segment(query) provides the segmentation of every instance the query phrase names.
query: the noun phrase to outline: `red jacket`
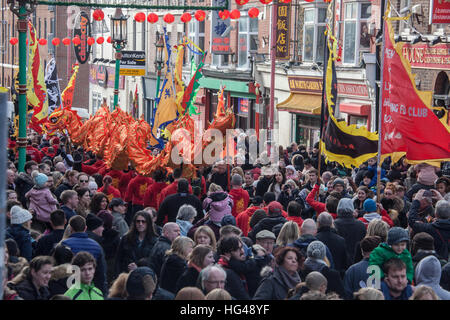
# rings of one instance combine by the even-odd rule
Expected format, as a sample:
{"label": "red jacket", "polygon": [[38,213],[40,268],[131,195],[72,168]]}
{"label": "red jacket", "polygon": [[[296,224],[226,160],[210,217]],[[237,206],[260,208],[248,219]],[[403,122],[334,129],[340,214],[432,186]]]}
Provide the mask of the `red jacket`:
{"label": "red jacket", "polygon": [[41,153],[38,149],[37,149],[30,145],[29,144],[26,148],[26,154],[30,156],[32,160],[38,163],[40,163],[43,157],[42,151]]}
{"label": "red jacket", "polygon": [[[130,183],[131,179],[132,179],[138,174],[133,170],[128,171],[130,172],[123,173],[119,183],[119,190],[121,193],[122,194],[126,195],[129,183]],[[123,201],[131,201],[129,200],[123,199],[125,200]]]}
{"label": "red jacket", "polygon": [[128,186],[126,197],[127,200],[131,198],[131,202],[135,205],[139,205],[144,206],[144,196],[147,190],[154,182],[155,181],[151,178],[138,175],[131,180]]}
{"label": "red jacket", "polygon": [[106,194],[107,197],[110,202],[113,198],[121,198],[121,194],[119,190],[110,185],[108,188],[108,193],[106,193],[104,191],[104,186],[99,189],[98,188],[98,192],[102,192]]}
{"label": "red jacket", "polygon": [[[391,228],[392,226],[393,228],[394,224],[392,220],[388,214],[386,210],[382,209],[384,210],[381,210],[381,219],[387,223]],[[363,222],[366,226],[367,229],[369,222],[369,221],[364,218],[364,216],[360,218],[357,219]]]}
{"label": "red jacket", "polygon": [[249,204],[249,196],[247,191],[241,188],[237,189],[233,189],[229,192],[229,196],[231,197],[233,201],[232,214],[235,218],[240,213],[247,209]]}
{"label": "red jacket", "polygon": [[248,236],[248,234],[251,230],[249,223],[252,216],[256,210],[261,209],[260,207],[256,206],[252,206],[237,215],[236,220],[236,226],[240,228],[242,231],[243,236]]}
{"label": "red jacket", "polygon": [[[170,195],[178,193],[177,192],[177,187],[178,181],[174,181],[166,187],[161,191],[160,196],[158,202],[158,208],[165,198]],[[192,193],[192,188],[190,184],[189,186],[189,193],[193,194]]]}
{"label": "red jacket", "polygon": [[303,219],[301,217],[293,216],[288,216],[287,219],[289,221],[295,221],[300,229],[303,223]]}
{"label": "red jacket", "polygon": [[[306,202],[316,211],[317,217],[323,212],[327,212],[326,205],[327,204],[314,200],[315,196],[319,189],[319,186],[316,184],[312,190],[308,195],[306,198]],[[336,213],[329,213],[333,218],[334,219],[338,218]]]}
{"label": "red jacket", "polygon": [[159,208],[158,204],[158,200],[160,197],[161,191],[168,185],[164,182],[155,182],[149,186],[144,195],[144,207],[152,207],[158,210]]}
{"label": "red jacket", "polygon": [[92,175],[98,173],[98,172],[101,168],[105,166],[105,165],[104,161],[100,160],[97,160],[94,164],[90,165],[82,164],[82,172],[87,173],[85,174]]}
{"label": "red jacket", "polygon": [[[115,187],[117,189],[119,189],[119,184],[121,179],[123,175],[123,172],[118,170],[116,170],[112,169],[108,171],[107,175],[111,176],[113,181],[111,185]],[[122,195],[122,192],[121,193]]]}

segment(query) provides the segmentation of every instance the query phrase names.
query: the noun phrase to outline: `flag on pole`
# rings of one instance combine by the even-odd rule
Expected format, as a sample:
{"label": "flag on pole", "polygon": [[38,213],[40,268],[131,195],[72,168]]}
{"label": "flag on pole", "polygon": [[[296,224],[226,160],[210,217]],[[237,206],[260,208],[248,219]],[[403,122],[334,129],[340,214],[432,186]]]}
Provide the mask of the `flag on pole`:
{"label": "flag on pole", "polygon": [[394,41],[394,32],[391,21],[402,19],[402,17],[389,17],[390,3],[388,2],[385,16],[384,39],[385,44],[382,70],[383,74],[382,95],[382,124],[381,153],[383,157],[392,156],[392,161],[396,162],[405,154],[409,163],[415,164],[425,162],[438,167],[441,161],[450,161],[450,129],[445,122],[445,116],[440,120],[435,114],[431,106],[432,98],[432,91],[421,91],[416,88],[414,76],[411,72],[410,62],[402,55],[404,43]]}
{"label": "flag on pole", "polygon": [[138,116],[138,112],[139,108],[138,103],[138,95],[137,91],[138,87],[136,83],[136,86],[135,91],[132,104],[132,108],[131,113],[133,118],[136,119]]}
{"label": "flag on pole", "polygon": [[40,58],[38,44],[38,40],[36,36],[36,31],[30,20],[28,23],[29,33],[29,57],[27,69],[27,103],[32,109],[32,114],[29,127],[40,133],[42,132],[42,124],[46,121],[48,114],[48,103],[47,90],[44,78],[44,72],[40,62]]}
{"label": "flag on pole", "polygon": [[73,94],[75,86],[76,79],[79,67],[79,66],[80,65],[76,64],[72,66],[72,75],[67,86],[62,93],[62,99],[63,107],[71,108],[72,106],[73,98]]}
{"label": "flag on pole", "polygon": [[[336,50],[337,39],[332,36],[329,26],[326,31],[327,35],[327,39],[325,47],[324,63],[323,94],[321,116],[321,149],[326,158],[326,161],[337,162],[346,167],[357,167],[369,159],[377,155],[378,139],[378,135],[369,131],[364,127],[357,128],[356,125],[348,125],[343,121],[337,121],[334,115],[334,111],[337,99],[337,81],[335,65],[335,60],[337,59]],[[322,132],[324,124],[326,129]]]}
{"label": "flag on pole", "polygon": [[48,104],[49,109],[48,114],[51,114],[56,108],[60,107],[62,102],[60,89],[58,76],[57,75],[57,70],[56,63],[54,57],[48,63],[46,67],[45,78],[45,83],[47,88]]}

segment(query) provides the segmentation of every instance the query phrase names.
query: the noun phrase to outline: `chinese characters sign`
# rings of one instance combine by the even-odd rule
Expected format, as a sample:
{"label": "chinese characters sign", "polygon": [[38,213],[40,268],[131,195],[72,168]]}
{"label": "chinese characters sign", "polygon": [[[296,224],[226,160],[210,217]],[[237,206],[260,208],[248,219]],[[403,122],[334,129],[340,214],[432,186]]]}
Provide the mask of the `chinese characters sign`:
{"label": "chinese characters sign", "polygon": [[[211,37],[212,37],[211,42],[211,52],[214,54],[223,54],[231,52],[230,39],[230,19],[222,20],[219,16],[219,11],[212,11],[212,23],[211,30],[212,28]],[[223,6],[226,4],[225,0],[213,0],[212,6]]]}
{"label": "chinese characters sign", "polygon": [[276,42],[276,59],[284,60],[288,60],[290,57],[290,4],[283,4],[279,3],[277,10],[277,15],[276,19],[277,23]]}

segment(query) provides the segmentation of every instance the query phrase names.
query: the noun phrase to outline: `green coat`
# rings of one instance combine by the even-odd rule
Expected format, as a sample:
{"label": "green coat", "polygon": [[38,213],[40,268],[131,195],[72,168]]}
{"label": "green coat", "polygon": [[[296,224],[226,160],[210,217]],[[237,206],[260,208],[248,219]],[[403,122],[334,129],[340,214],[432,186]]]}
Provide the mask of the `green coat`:
{"label": "green coat", "polygon": [[71,286],[65,293],[64,295],[69,297],[73,300],[104,300],[102,292],[92,284],[93,285],[89,285],[81,283],[80,288],[76,288],[75,285]]}
{"label": "green coat", "polygon": [[400,254],[396,254],[391,247],[386,243],[382,243],[371,252],[369,260],[369,265],[379,265],[381,273],[381,279],[384,275],[382,268],[384,263],[392,258],[398,258],[402,260],[406,264],[406,268],[407,278],[410,283],[412,283],[414,275],[414,269],[412,261],[412,257],[409,251],[406,249]]}

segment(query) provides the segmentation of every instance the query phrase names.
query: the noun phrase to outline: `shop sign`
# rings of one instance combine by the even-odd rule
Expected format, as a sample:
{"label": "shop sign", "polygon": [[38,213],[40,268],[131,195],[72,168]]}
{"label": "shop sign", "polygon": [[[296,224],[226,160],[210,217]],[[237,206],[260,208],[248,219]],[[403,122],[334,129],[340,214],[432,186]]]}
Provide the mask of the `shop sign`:
{"label": "shop sign", "polygon": [[289,76],[288,78],[290,90],[292,92],[301,93],[318,94],[322,94],[323,79],[319,77],[313,77],[293,76]]}
{"label": "shop sign", "polygon": [[450,70],[450,44],[438,44],[433,46],[429,46],[426,44],[417,44],[413,45],[409,44],[405,44],[402,49],[402,53],[404,58],[410,62],[412,68],[436,69],[443,70]]}
{"label": "shop sign", "polygon": [[[90,65],[89,80],[90,83],[101,86],[107,88],[114,88],[115,74],[115,68],[111,67],[107,67],[103,65]],[[125,76],[120,76],[119,83],[119,89],[124,89],[125,80]]]}
{"label": "shop sign", "polygon": [[282,60],[286,60],[290,59],[290,8],[291,8],[290,4],[282,4],[278,3],[277,11],[276,24],[277,22],[276,31],[276,59]]}
{"label": "shop sign", "polygon": [[430,0],[430,9],[431,13],[429,16],[429,24],[450,24],[450,0]]}

